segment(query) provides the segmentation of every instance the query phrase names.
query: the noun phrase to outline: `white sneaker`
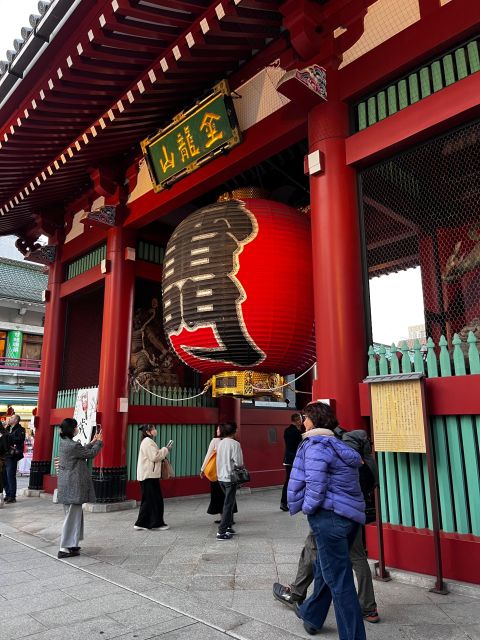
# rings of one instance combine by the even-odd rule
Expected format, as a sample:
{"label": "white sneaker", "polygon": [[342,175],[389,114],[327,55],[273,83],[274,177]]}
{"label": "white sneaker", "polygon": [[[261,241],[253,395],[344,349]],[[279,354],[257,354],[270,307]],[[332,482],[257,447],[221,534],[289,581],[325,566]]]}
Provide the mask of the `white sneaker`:
{"label": "white sneaker", "polygon": [[141,531],[147,530],[147,528],[138,526],[136,525],[133,526],[134,530]]}
{"label": "white sneaker", "polygon": [[165,531],[169,529],[170,528],[169,525],[164,525],[164,526],[152,528],[152,530]]}

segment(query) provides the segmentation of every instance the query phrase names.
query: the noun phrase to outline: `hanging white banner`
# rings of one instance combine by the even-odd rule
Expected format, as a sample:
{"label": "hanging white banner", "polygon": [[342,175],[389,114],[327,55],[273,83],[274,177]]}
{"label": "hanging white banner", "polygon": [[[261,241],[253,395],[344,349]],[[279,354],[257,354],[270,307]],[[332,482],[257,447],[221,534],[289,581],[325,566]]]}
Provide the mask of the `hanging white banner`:
{"label": "hanging white banner", "polygon": [[96,423],[97,406],[98,388],[86,388],[78,390],[74,412],[74,418],[78,424],[78,434],[74,439],[84,445],[90,442],[94,434]]}

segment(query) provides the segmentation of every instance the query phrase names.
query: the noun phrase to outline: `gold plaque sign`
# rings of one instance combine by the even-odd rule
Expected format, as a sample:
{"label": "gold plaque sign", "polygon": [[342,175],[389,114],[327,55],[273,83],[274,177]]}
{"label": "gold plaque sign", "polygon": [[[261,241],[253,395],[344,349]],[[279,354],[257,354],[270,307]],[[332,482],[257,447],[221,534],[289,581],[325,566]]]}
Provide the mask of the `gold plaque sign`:
{"label": "gold plaque sign", "polygon": [[425,430],[425,416],[423,382],[421,378],[398,379],[401,377],[388,376],[388,381],[386,376],[379,380],[374,380],[372,376],[365,381],[370,383],[371,401],[371,410],[374,438],[375,451],[426,453]]}

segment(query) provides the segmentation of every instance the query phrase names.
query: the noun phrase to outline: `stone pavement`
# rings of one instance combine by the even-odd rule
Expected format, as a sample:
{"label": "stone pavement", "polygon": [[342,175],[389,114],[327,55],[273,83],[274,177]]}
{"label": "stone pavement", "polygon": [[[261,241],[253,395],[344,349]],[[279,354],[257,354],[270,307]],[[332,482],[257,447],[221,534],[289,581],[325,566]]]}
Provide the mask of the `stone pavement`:
{"label": "stone pavement", "polygon": [[[0,512],[0,639],[58,640],[84,638],[99,638],[183,640],[216,640],[234,638],[249,640],[282,640],[308,637],[292,611],[272,598],[271,589],[273,581],[287,582],[294,576],[297,560],[307,529],[306,520],[300,515],[293,518],[279,510],[279,490],[263,490],[239,495],[236,539],[227,542],[215,541],[216,527],[205,511],[208,501],[206,496],[166,500],[166,520],[172,528],[165,532],[139,532],[132,530],[137,510],[108,513],[85,513],[85,538],[81,556],[67,560],[56,559],[63,514],[62,507],[48,499],[20,497],[15,505],[7,505]],[[368,640],[409,639],[480,640],[480,588],[455,583],[449,596],[430,594],[426,588],[402,582],[413,578],[407,574],[400,574],[390,583],[374,583],[382,622],[375,625],[367,624]],[[320,637],[328,640],[338,638],[332,612]]]}

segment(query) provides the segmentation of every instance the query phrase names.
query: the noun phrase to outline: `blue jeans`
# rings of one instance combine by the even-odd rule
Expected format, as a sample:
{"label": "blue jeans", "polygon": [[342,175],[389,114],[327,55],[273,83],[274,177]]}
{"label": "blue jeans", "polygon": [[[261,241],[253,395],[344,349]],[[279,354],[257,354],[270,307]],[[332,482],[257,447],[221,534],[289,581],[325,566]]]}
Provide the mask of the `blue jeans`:
{"label": "blue jeans", "polygon": [[18,461],[8,456],[5,460],[5,464],[3,474],[4,487],[5,491],[5,496],[8,498],[16,498],[17,483],[16,476]]}
{"label": "blue jeans", "polygon": [[338,515],[331,511],[319,509],[316,513],[308,516],[309,525],[313,532],[317,546],[317,556],[314,572],[314,589],[312,594],[299,608],[302,619],[310,625],[320,630],[324,624],[332,599],[334,607],[338,630],[340,640],[366,640],[363,618],[353,579],[352,567],[349,555],[349,549],[355,538],[359,524],[353,521]]}

